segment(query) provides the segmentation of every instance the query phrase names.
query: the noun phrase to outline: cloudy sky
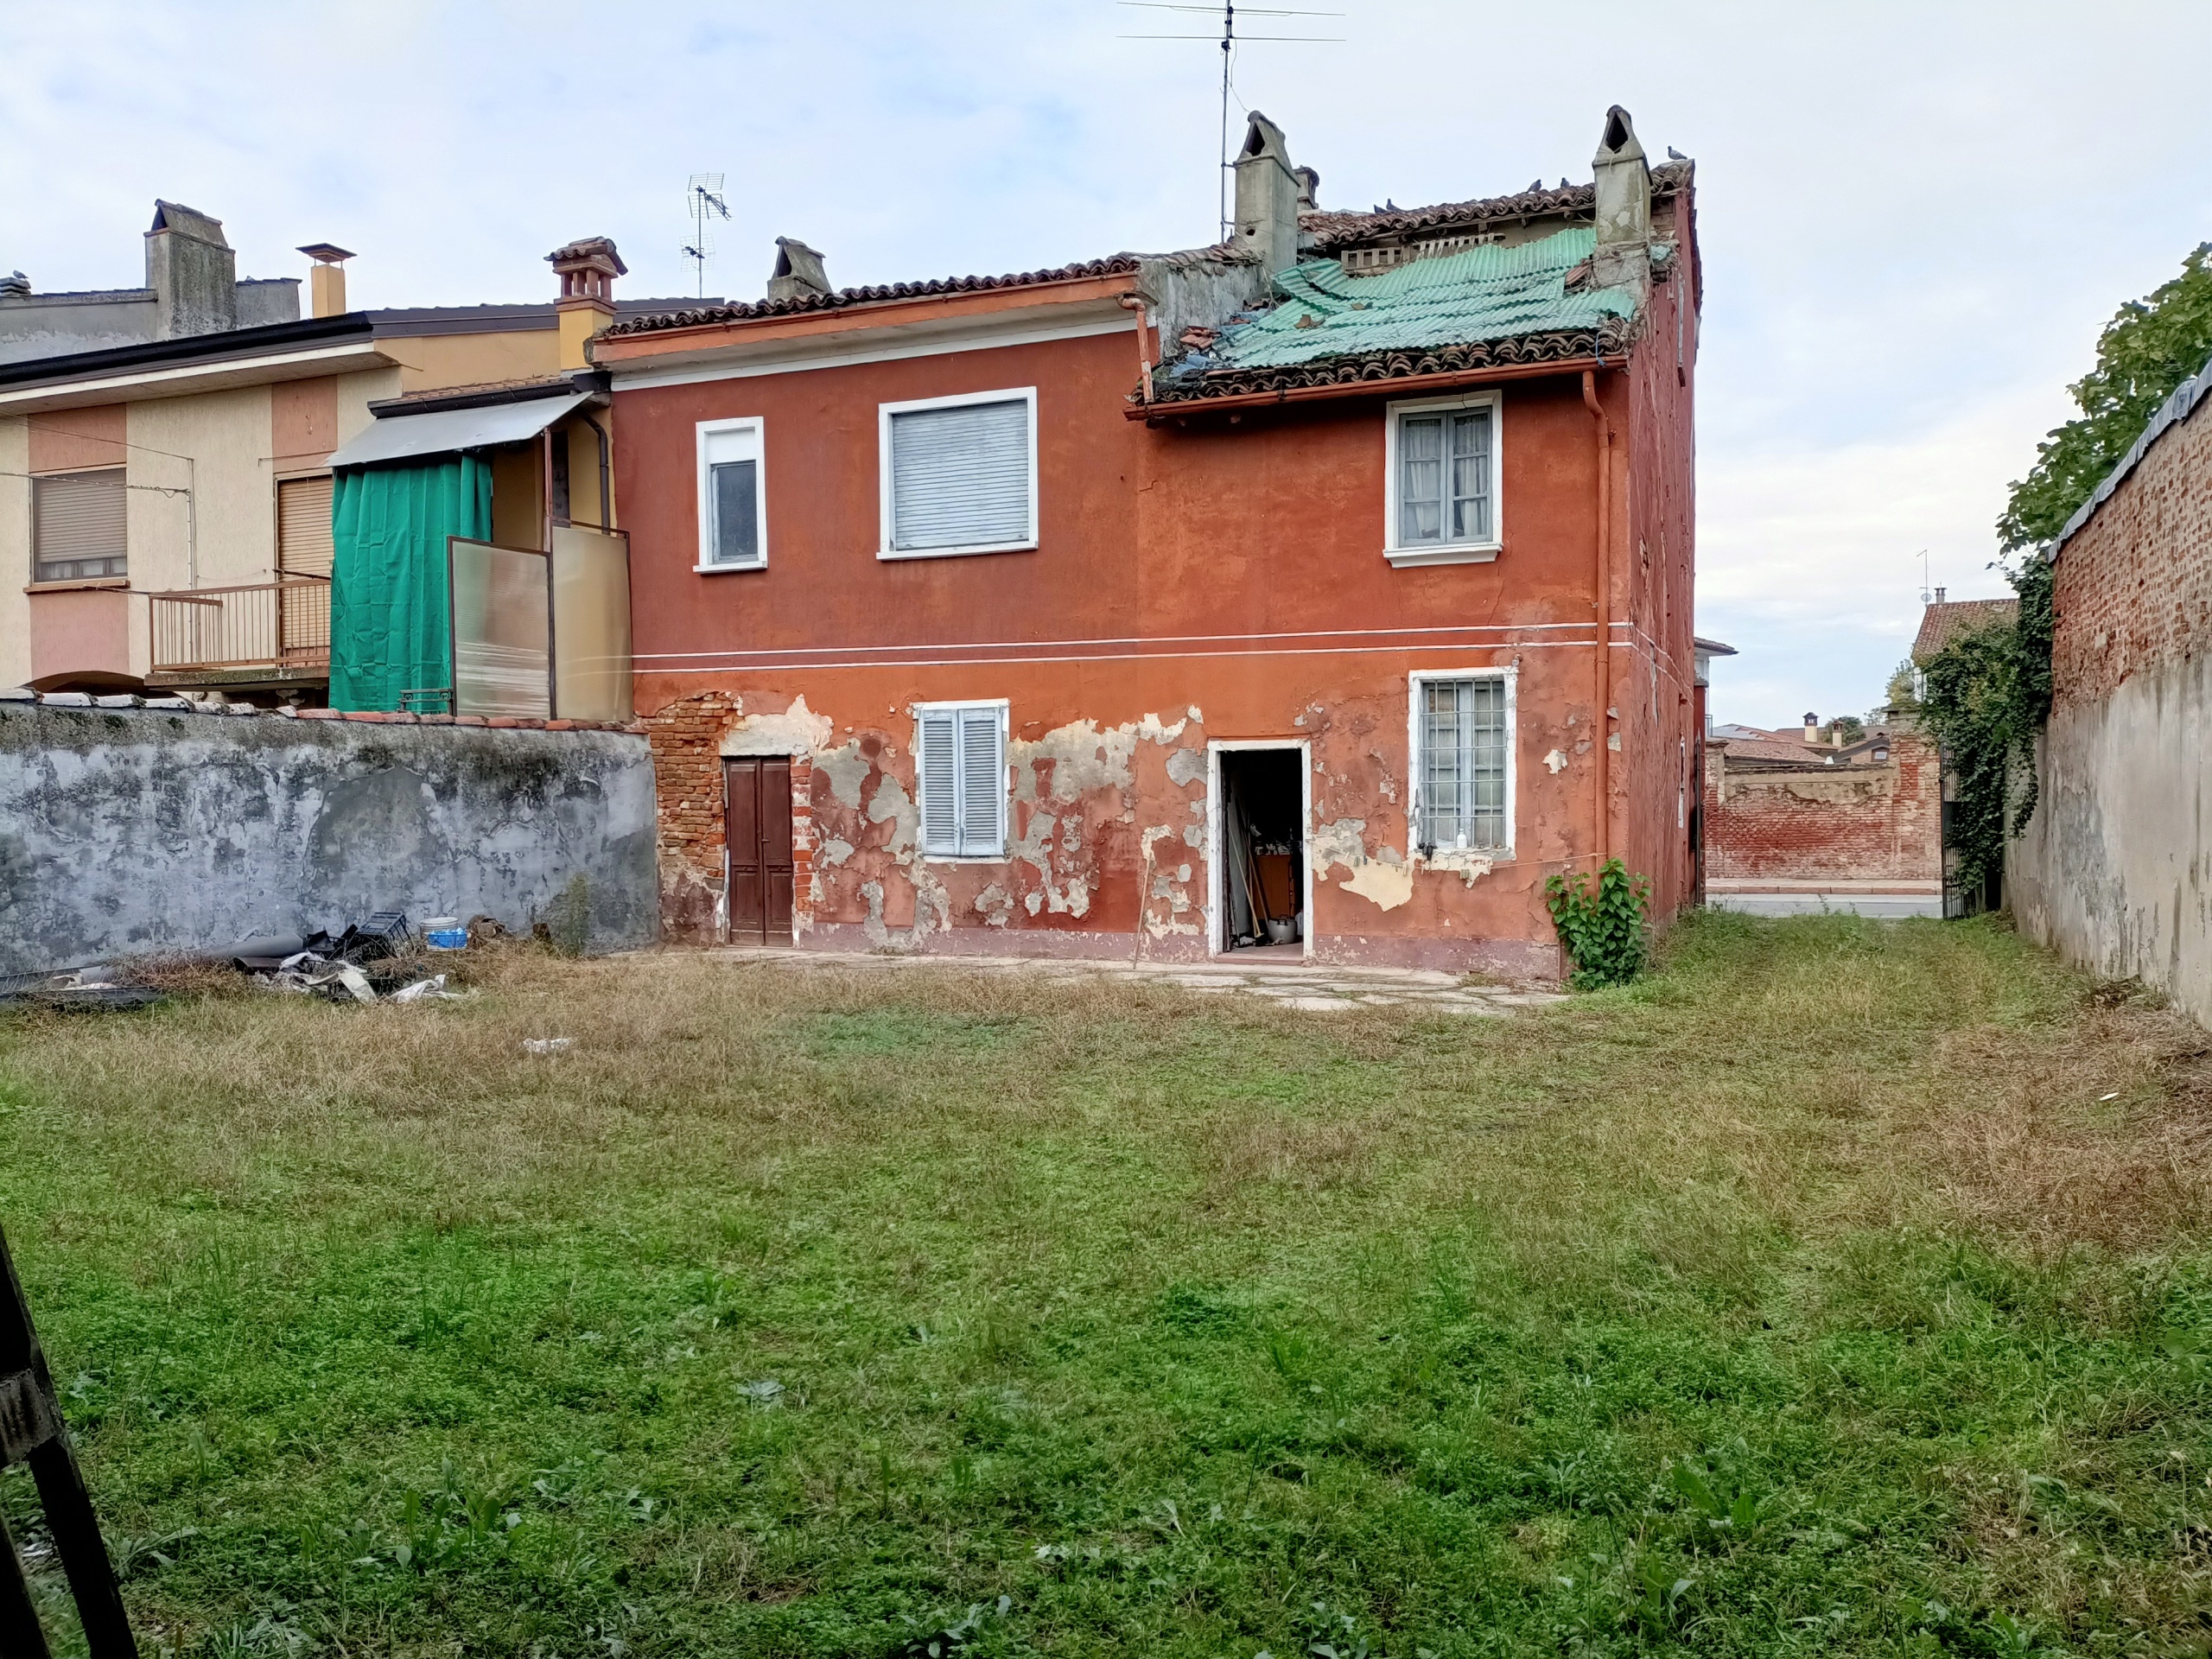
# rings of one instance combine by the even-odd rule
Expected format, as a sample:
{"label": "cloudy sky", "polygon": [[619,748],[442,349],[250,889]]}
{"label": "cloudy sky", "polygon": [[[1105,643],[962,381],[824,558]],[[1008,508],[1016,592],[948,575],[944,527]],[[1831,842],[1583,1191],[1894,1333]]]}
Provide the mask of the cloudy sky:
{"label": "cloudy sky", "polygon": [[[1828,4],[1491,6],[1452,0],[1302,0],[1339,16],[1246,20],[1250,31],[1340,36],[1328,44],[1253,45],[1239,56],[1237,94],[1287,128],[1294,157],[1321,170],[1323,205],[1432,202],[1587,176],[1605,108],[1625,104],[1655,157],[1671,145],[1698,159],[1707,317],[1700,382],[1700,628],[1742,649],[1716,676],[1717,716],[1767,725],[1872,705],[1916,626],[1923,563],[1956,597],[2001,592],[1990,525],[2119,302],[2164,282],[2212,228],[2212,173],[2202,111],[2212,7],[2196,3]],[[1203,16],[1103,0],[593,3],[72,3],[0,8],[0,269],[22,268],[39,289],[129,285],[156,194],[222,217],[247,275],[298,274],[297,244],[327,238],[351,248],[356,305],[549,297],[543,252],[583,233],[614,236],[632,269],[626,295],[690,293],[684,188],[692,173],[724,173],[731,207],[708,291],[757,295],[779,232],[813,242],[840,283],[1012,270],[1210,240],[1215,226],[1218,53],[1205,42],[1122,39],[1208,27]]]}

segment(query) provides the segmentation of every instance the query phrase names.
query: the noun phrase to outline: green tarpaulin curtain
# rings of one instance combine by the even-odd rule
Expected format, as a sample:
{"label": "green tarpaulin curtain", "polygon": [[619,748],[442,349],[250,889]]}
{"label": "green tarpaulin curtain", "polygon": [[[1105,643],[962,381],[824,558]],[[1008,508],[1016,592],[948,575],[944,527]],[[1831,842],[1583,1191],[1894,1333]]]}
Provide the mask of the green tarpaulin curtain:
{"label": "green tarpaulin curtain", "polygon": [[471,454],[449,454],[412,464],[348,468],[337,474],[333,511],[334,564],[331,604],[331,707],[343,710],[398,710],[404,692],[450,687],[454,680],[449,632],[448,537],[488,539],[491,527],[491,470],[484,461]]}

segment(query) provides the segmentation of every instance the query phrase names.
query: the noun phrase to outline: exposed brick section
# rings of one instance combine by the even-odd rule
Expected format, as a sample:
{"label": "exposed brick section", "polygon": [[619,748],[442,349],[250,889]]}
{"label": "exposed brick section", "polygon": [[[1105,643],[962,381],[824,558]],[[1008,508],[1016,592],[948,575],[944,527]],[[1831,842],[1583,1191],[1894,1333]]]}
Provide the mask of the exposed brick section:
{"label": "exposed brick section", "polygon": [[722,738],[740,710],[735,698],[723,690],[712,690],[671,703],[641,721],[654,756],[658,810],[658,842],[664,938],[712,943],[715,938],[715,910],[722,892],[725,842],[721,750]]}
{"label": "exposed brick section", "polygon": [[2054,690],[2061,705],[2106,697],[2132,674],[2183,664],[2212,648],[2212,406],[2200,404],[2194,414],[2164,432],[2107,501],[2064,543],[2055,567]]}
{"label": "exposed brick section", "polygon": [[1726,763],[1726,745],[1715,743],[1708,751],[1706,788],[1706,874],[1708,880],[1796,883],[1889,881],[1925,884],[1941,880],[1941,773],[1934,748],[1916,736],[1893,733],[1890,763],[1831,767],[1731,770]]}

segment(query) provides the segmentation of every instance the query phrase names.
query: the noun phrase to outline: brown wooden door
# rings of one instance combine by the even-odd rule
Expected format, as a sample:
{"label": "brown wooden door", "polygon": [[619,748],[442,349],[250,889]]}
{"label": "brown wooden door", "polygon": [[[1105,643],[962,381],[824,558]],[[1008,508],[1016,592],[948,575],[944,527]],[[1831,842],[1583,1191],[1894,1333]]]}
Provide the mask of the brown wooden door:
{"label": "brown wooden door", "polygon": [[733,759],[725,760],[726,780],[728,935],[731,943],[787,943],[791,936],[795,875],[790,762],[784,759]]}

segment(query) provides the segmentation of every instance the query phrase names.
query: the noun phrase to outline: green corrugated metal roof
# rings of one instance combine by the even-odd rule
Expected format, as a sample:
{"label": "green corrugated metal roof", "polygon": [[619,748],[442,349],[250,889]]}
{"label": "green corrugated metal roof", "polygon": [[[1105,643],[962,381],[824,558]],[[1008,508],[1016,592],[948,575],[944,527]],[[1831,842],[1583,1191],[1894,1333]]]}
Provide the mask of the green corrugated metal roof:
{"label": "green corrugated metal roof", "polygon": [[1178,376],[1288,366],[1323,359],[1479,342],[1562,330],[1594,329],[1609,319],[1633,317],[1636,296],[1627,289],[1566,290],[1566,274],[1593,253],[1594,231],[1586,226],[1567,228],[1542,239],[1512,246],[1484,246],[1414,261],[1378,275],[1351,276],[1333,260],[1306,263],[1275,277],[1275,307],[1250,322],[1230,327],[1210,349],[1176,365]]}

